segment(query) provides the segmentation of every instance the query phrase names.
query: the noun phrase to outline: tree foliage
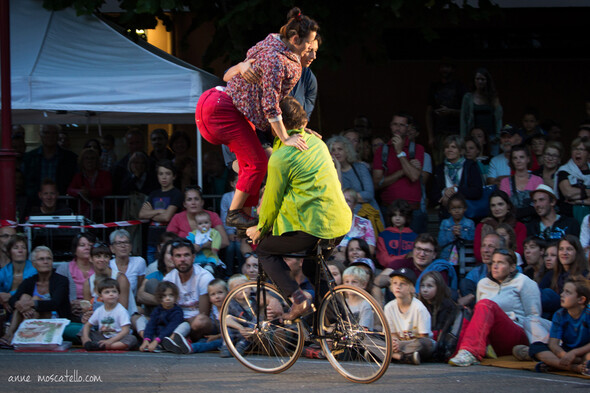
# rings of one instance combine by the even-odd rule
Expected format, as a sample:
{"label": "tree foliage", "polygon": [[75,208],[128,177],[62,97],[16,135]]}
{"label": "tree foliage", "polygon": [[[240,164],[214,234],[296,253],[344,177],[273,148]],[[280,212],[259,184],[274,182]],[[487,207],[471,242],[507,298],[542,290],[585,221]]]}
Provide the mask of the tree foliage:
{"label": "tree foliage", "polygon": [[[413,29],[427,42],[437,41],[440,28],[458,26],[466,22],[475,23],[488,20],[498,15],[499,9],[489,0],[477,0],[478,7],[470,6],[466,0],[380,0],[352,2],[348,4],[339,0],[301,0],[297,1],[285,0],[119,0],[120,8],[125,11],[116,17],[108,16],[127,29],[152,28],[157,24],[156,18],[161,19],[168,29],[172,29],[175,15],[182,12],[192,12],[193,18],[190,27],[182,33],[183,38],[206,22],[213,22],[216,28],[212,42],[204,55],[203,61],[205,65],[220,57],[233,62],[242,60],[248,48],[271,32],[277,32],[286,21],[286,15],[291,7],[298,6],[306,14],[317,20],[321,28],[320,32],[323,38],[322,59],[334,64],[338,63],[345,48],[358,45],[370,59],[386,59],[388,37],[400,29]],[[73,6],[79,15],[97,12],[106,0],[44,0],[44,7],[53,11]]]}

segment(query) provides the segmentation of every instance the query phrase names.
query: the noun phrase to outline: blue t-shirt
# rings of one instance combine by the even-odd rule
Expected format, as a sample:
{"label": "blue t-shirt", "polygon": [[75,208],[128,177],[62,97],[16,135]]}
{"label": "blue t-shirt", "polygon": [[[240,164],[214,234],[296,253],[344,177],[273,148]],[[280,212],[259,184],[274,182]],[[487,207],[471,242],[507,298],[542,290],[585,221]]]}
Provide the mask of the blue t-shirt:
{"label": "blue t-shirt", "polygon": [[550,331],[550,337],[562,340],[562,347],[567,351],[584,346],[590,342],[590,308],[586,307],[579,318],[575,319],[563,308],[560,309],[554,314]]}

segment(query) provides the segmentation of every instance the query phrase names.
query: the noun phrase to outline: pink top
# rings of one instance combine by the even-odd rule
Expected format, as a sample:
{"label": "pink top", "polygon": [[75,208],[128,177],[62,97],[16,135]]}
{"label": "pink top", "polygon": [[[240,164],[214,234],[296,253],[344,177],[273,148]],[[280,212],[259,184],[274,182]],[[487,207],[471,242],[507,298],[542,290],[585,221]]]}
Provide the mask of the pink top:
{"label": "pink top", "polygon": [[[542,178],[538,176],[534,175],[530,175],[529,179],[523,191],[532,191],[536,189],[538,185],[545,183]],[[501,180],[500,185],[500,189],[508,194],[508,196],[511,196],[511,188],[510,181],[511,177],[506,177]]]}
{"label": "pink top", "polygon": [[84,273],[79,269],[75,260],[72,260],[69,264],[69,271],[73,281],[74,281],[76,288],[76,299],[84,299],[83,289],[84,283],[88,278],[94,274],[94,270],[91,264],[88,272],[88,276],[84,276]]}
{"label": "pink top", "polygon": [[[182,238],[186,238],[187,236],[193,229],[191,229],[187,216],[187,212],[183,211],[174,215],[170,221],[167,227],[167,231],[175,233]],[[212,228],[216,228],[218,226],[224,226],[219,216],[214,212],[203,210],[205,212],[209,214],[211,220]]]}

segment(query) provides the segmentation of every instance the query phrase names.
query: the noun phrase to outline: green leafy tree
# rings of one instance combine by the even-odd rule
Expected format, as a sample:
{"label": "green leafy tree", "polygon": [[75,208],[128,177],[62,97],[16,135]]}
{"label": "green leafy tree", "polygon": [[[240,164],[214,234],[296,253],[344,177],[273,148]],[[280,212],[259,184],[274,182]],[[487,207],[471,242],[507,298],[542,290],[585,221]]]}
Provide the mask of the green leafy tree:
{"label": "green leafy tree", "polygon": [[[324,40],[321,57],[324,62],[339,64],[344,49],[356,45],[361,47],[365,56],[372,61],[382,61],[387,59],[387,42],[398,29],[410,29],[417,32],[426,43],[438,40],[440,27],[457,26],[467,22],[487,21],[499,15],[499,8],[489,0],[478,0],[478,7],[472,7],[464,0],[376,0],[369,2],[361,1],[348,4],[339,0],[303,0],[297,1],[283,0],[119,0],[122,12],[119,16],[105,15],[127,29],[152,28],[157,24],[156,18],[160,19],[169,30],[173,28],[174,18],[178,13],[191,12],[193,16],[192,22],[187,31],[181,32],[183,43],[189,34],[204,23],[213,21],[216,29],[212,41],[204,55],[203,62],[205,66],[218,57],[233,63],[242,60],[248,48],[271,32],[277,32],[286,19],[286,14],[291,7],[298,6],[306,14],[317,20],[321,28],[320,32]],[[53,11],[73,6],[79,15],[97,12],[106,0],[44,0],[44,7]]]}

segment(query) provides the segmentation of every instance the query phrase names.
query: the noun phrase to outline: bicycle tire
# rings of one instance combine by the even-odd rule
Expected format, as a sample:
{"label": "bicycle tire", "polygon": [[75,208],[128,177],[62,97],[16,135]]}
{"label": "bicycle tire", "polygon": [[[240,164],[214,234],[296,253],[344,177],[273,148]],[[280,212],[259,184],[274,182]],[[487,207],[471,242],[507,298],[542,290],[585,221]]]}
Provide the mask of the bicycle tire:
{"label": "bicycle tire", "polygon": [[[260,294],[260,303],[264,302],[264,294],[266,294],[266,304],[262,307],[256,307],[257,282],[250,282],[241,285],[232,290],[225,299],[220,311],[220,328],[225,343],[229,351],[241,364],[254,371],[264,373],[280,373],[291,367],[299,357],[303,349],[305,336],[303,325],[299,320],[288,325],[277,319],[268,319],[265,307],[269,304],[276,309],[281,309],[285,313],[291,306],[273,285],[266,283],[262,284]],[[233,327],[237,323],[242,326],[248,337],[247,340]]]}
{"label": "bicycle tire", "polygon": [[[352,286],[340,285],[325,296],[321,304],[319,318],[319,328],[320,342],[325,355],[333,367],[345,378],[355,383],[371,383],[379,379],[386,371],[390,363],[392,351],[390,330],[383,311],[373,297],[363,290]],[[357,317],[353,311],[359,309],[363,311]],[[370,325],[371,319],[374,326],[364,326]]]}

